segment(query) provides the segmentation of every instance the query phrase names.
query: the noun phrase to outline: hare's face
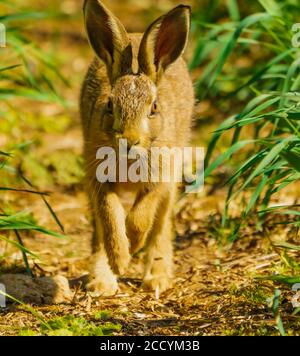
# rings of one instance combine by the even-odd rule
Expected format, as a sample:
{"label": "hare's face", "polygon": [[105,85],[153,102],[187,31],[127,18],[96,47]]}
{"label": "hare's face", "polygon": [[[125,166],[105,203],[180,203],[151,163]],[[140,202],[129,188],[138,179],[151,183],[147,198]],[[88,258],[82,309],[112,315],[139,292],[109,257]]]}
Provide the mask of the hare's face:
{"label": "hare's face", "polygon": [[[180,5],[151,24],[146,31],[141,40],[137,58],[138,66],[138,75],[131,74],[133,61],[133,50],[130,37],[122,24],[103,4],[101,0],[85,0],[84,7],[85,24],[90,43],[98,58],[105,63],[109,80],[112,87],[112,92],[107,104],[106,116],[104,120],[104,127],[108,126],[108,131],[112,133],[114,144],[118,145],[120,139],[127,139],[128,147],[136,146],[145,148],[149,148],[162,127],[159,98],[157,98],[156,88],[166,71],[183,53],[187,43],[190,26],[190,14],[191,10],[189,6]],[[166,108],[168,103],[163,103],[161,107]]]}
{"label": "hare's face", "polygon": [[159,120],[158,107],[155,84],[144,74],[139,75],[127,75],[118,79],[115,84],[108,102],[108,113],[110,114],[112,122],[112,129],[115,144],[118,145],[120,139],[127,140],[127,144],[129,148],[134,146],[148,148],[155,137],[152,128],[152,121]]}

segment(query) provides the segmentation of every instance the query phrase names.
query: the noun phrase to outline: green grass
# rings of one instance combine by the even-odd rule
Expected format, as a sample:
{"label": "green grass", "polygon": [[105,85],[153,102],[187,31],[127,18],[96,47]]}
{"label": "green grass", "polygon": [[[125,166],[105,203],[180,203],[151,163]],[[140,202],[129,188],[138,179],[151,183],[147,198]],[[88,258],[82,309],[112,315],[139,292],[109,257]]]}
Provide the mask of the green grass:
{"label": "green grass", "polygon": [[[255,0],[247,10],[236,1],[214,2],[216,8],[209,18],[204,15],[203,9],[193,16],[193,31],[197,38],[196,48],[190,65],[191,69],[202,68],[202,74],[198,79],[196,85],[196,93],[199,100],[211,100],[226,119],[219,126],[212,136],[208,148],[205,161],[205,176],[208,181],[217,176],[220,168],[225,166],[228,177],[225,185],[228,191],[220,225],[217,229],[219,237],[231,243],[242,237],[242,230],[251,224],[266,237],[270,228],[280,225],[284,228],[289,226],[295,237],[299,235],[300,219],[299,189],[295,194],[294,204],[287,205],[275,203],[298,186],[300,178],[300,49],[293,47],[293,25],[300,22],[300,9],[297,1],[289,0],[282,1],[266,0]],[[296,243],[284,242],[276,243],[269,238],[271,245],[281,258],[281,264],[269,268],[269,274],[260,278],[271,281],[278,286],[291,285],[299,282],[299,263],[295,254],[300,248]],[[280,302],[280,291],[275,289],[271,307],[280,335],[286,334],[279,310]],[[233,202],[239,204],[241,216],[232,218],[231,207]],[[256,292],[247,298],[256,299],[260,297]]]}
{"label": "green grass", "polygon": [[[228,164],[235,170],[227,182],[228,194],[222,223],[225,227],[229,221],[228,211],[232,200],[243,197],[240,224],[233,230],[230,240],[236,239],[241,226],[255,214],[263,225],[269,215],[286,215],[285,224],[292,224],[299,229],[299,205],[270,207],[272,200],[287,190],[291,184],[298,182],[300,177],[300,94],[299,49],[292,46],[292,26],[300,19],[300,9],[294,6],[294,1],[283,1],[279,4],[273,0],[267,1],[254,1],[259,11],[239,20],[237,3],[230,1],[229,16],[236,20],[219,23],[207,23],[195,21],[194,26],[199,27],[198,32],[205,31],[205,35],[200,38],[190,67],[204,66],[204,73],[197,82],[197,90],[198,98],[216,98],[225,114],[230,112],[230,117],[223,122],[212,136],[206,156],[206,178],[214,174],[221,165]],[[248,67],[240,69],[234,62],[251,55],[254,57]],[[229,147],[222,147],[222,153],[218,154],[220,140],[226,135],[232,139]],[[235,114],[231,107],[240,108]],[[259,60],[255,59],[254,52]],[[222,106],[227,101],[227,106]]]}
{"label": "green grass", "polygon": [[[56,91],[52,77],[68,85],[66,81],[57,69],[57,65],[54,58],[40,49],[36,44],[25,37],[22,30],[28,21],[37,21],[50,15],[33,12],[12,12],[10,1],[2,0],[0,4],[2,10],[0,20],[7,27],[7,48],[1,48],[0,84],[1,116],[1,132],[11,131],[19,123],[24,121],[22,110],[22,105],[15,105],[15,101],[19,98],[32,105],[37,102],[58,103],[65,107],[66,103]],[[54,219],[62,233],[64,232],[62,224],[47,200],[47,194],[39,191],[23,173],[15,157],[24,153],[31,146],[32,142],[10,144],[8,149],[0,150],[0,169],[1,181],[0,192],[19,193],[39,195],[48,209],[50,215]],[[58,237],[63,235],[40,226],[31,215],[26,212],[18,211],[12,211],[11,207],[1,205],[0,210],[0,239],[12,245],[21,251],[28,274],[32,275],[29,265],[28,256],[37,257],[23,245],[22,235],[24,231],[38,232],[47,235]],[[18,187],[7,185],[11,182],[18,182]],[[13,117],[19,117],[16,121]]]}

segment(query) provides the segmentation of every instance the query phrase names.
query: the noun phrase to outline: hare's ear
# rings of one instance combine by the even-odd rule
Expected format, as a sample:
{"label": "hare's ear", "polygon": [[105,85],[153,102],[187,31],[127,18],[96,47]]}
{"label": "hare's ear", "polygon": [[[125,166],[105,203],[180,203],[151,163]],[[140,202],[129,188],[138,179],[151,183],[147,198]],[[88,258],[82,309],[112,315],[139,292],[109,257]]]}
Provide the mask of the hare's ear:
{"label": "hare's ear", "polygon": [[106,64],[111,82],[113,82],[121,75],[131,70],[132,62],[132,50],[129,38],[125,29],[121,22],[104,6],[100,0],[85,0],[84,7],[84,16],[86,29],[90,43],[96,54]]}
{"label": "hare's ear", "polygon": [[191,8],[188,6],[180,5],[154,22],[145,33],[141,42],[138,56],[140,71],[150,76],[152,80],[157,81],[170,64],[177,60],[183,53],[187,44],[190,27]]}

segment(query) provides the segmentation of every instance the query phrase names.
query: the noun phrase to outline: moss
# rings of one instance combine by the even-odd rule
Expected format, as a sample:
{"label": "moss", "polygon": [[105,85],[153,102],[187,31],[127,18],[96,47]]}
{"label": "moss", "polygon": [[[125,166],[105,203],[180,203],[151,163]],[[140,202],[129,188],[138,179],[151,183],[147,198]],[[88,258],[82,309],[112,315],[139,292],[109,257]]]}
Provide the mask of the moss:
{"label": "moss", "polygon": [[55,336],[108,336],[112,335],[116,332],[120,332],[122,328],[120,324],[106,323],[98,325],[82,317],[76,317],[72,315],[53,319],[48,321],[46,325],[42,325],[38,331],[36,331],[26,328],[20,330],[19,336],[34,336],[38,335]]}

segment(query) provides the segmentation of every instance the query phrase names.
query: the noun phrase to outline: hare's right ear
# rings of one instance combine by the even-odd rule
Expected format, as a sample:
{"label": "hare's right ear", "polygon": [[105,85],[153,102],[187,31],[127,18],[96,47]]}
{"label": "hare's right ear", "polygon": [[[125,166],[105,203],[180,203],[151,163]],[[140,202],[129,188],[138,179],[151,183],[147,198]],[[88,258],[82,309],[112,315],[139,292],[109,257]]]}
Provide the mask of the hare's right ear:
{"label": "hare's right ear", "polygon": [[84,7],[84,19],[89,41],[96,54],[106,65],[108,70],[108,74],[112,83],[121,75],[131,70],[132,62],[132,50],[129,38],[125,29],[121,22],[104,6],[100,0],[85,0]]}
{"label": "hare's right ear", "polygon": [[190,27],[191,8],[189,6],[179,5],[168,13],[157,20],[151,25],[145,33],[141,42],[138,58],[140,71],[146,74],[155,82],[157,82],[168,66],[177,60],[183,53],[187,44]]}

